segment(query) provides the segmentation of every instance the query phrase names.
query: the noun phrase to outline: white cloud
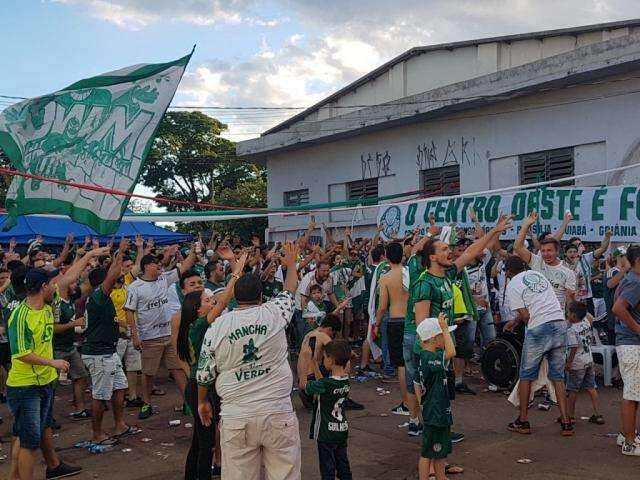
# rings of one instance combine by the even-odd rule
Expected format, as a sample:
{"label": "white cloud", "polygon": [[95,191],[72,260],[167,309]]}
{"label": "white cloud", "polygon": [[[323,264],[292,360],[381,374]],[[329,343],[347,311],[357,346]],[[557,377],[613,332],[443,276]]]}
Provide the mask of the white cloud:
{"label": "white cloud", "polygon": [[54,2],[84,8],[94,17],[114,24],[123,29],[138,30],[150,25],[166,20],[204,26],[219,24],[242,24],[252,26],[275,27],[287,19],[269,19],[258,16],[251,13],[256,0],[53,0]]}
{"label": "white cloud", "polygon": [[[245,29],[250,26],[270,26],[278,29],[279,19],[263,18],[255,12],[273,11],[286,12],[289,30],[296,30],[284,43],[274,44],[268,36],[256,38],[256,51],[251,57],[230,63],[213,58],[198,65],[192,64],[182,83],[176,103],[219,105],[309,106],[411,47],[513,33],[520,33],[631,18],[637,16],[637,0],[395,0],[229,0],[57,0],[74,5],[84,5],[92,15],[126,28],[140,29],[160,21],[179,21],[199,25],[238,24],[238,35],[252,35]],[[238,140],[245,134],[251,136],[285,119],[294,112],[246,112],[215,114],[231,125],[231,138]]]}

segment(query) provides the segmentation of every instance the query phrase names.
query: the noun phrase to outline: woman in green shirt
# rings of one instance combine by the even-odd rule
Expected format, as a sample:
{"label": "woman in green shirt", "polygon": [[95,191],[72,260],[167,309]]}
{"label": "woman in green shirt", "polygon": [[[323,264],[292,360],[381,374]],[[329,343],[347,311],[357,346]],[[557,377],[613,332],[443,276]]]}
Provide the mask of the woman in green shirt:
{"label": "woman in green shirt", "polygon": [[[215,297],[207,295],[206,291],[195,291],[186,295],[183,302],[177,340],[177,352],[188,380],[185,390],[185,400],[194,417],[194,426],[191,446],[187,456],[185,468],[185,480],[210,480],[215,436],[217,425],[213,424],[208,427],[203,425],[198,414],[198,406],[196,374],[200,352],[205,335],[209,327],[222,313],[233,296],[234,286],[242,271],[246,260],[246,253],[236,263],[234,270],[223,293]],[[216,395],[212,389],[210,396]]]}

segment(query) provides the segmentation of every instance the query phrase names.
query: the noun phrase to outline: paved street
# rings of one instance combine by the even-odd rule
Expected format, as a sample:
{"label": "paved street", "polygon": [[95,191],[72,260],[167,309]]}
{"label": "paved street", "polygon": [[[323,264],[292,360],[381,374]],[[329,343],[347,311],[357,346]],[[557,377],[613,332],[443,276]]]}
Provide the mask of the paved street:
{"label": "paved street", "polygon": [[[556,479],[581,478],[600,479],[623,478],[640,468],[640,459],[623,457],[608,434],[618,431],[618,410],[621,391],[609,388],[601,390],[602,408],[607,424],[603,426],[592,425],[583,420],[578,420],[575,438],[562,438],[555,420],[558,411],[534,411],[531,416],[533,436],[521,436],[507,432],[505,426],[517,415],[502,393],[485,392],[480,379],[470,382],[479,392],[478,397],[459,397],[454,406],[455,429],[464,432],[467,439],[455,447],[451,462],[465,467],[465,474],[451,477],[466,480],[506,478],[513,476],[522,479]],[[56,407],[57,417],[64,426],[55,441],[64,459],[82,465],[85,469],[80,479],[101,479],[136,480],[165,478],[180,479],[192,431],[183,426],[192,419],[172,412],[178,398],[174,383],[159,383],[169,393],[163,397],[155,397],[160,413],[146,421],[138,421],[133,410],[128,411],[129,420],[145,429],[140,435],[125,440],[111,452],[101,455],[90,455],[87,451],[72,448],[76,442],[90,438],[90,421],[70,421],[61,414],[68,404],[70,387],[60,387]],[[376,379],[362,384],[353,383],[351,397],[368,406],[363,412],[349,412],[350,428],[349,454],[355,479],[416,479],[420,440],[406,436],[406,429],[397,427],[409,418],[386,414],[397,402],[397,384],[384,384]],[[303,452],[302,479],[319,479],[315,443],[307,438],[310,414],[303,411],[298,399],[294,397],[300,423]],[[577,417],[591,415],[587,396],[578,400]],[[5,423],[0,427],[3,443],[9,439],[9,425]],[[6,459],[0,466],[0,478],[7,478],[8,466]],[[376,387],[382,387],[393,392],[387,396],[379,396]],[[169,427],[168,421],[179,418],[182,423],[179,427]],[[3,417],[8,418],[7,405],[1,405],[0,410]],[[532,464],[518,464],[517,459],[531,458]],[[5,442],[2,454],[8,453],[8,446]],[[150,442],[143,442],[142,438],[151,438]]]}

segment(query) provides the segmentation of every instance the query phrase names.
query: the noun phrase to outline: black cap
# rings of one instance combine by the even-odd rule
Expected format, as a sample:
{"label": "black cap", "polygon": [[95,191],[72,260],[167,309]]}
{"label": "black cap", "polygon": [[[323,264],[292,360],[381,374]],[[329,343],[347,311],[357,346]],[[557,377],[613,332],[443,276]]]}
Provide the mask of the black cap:
{"label": "black cap", "polygon": [[159,257],[155,255],[149,254],[142,256],[142,258],[140,264],[142,270],[144,270],[145,266],[149,264],[158,263],[162,262],[161,261]]}
{"label": "black cap", "polygon": [[471,244],[474,242],[470,238],[464,237],[457,240],[456,246],[461,246],[467,244]]}
{"label": "black cap", "polygon": [[35,268],[27,271],[24,282],[26,290],[29,292],[38,291],[43,285],[47,283],[52,279],[58,276],[60,270],[53,270],[49,271],[41,268]]}

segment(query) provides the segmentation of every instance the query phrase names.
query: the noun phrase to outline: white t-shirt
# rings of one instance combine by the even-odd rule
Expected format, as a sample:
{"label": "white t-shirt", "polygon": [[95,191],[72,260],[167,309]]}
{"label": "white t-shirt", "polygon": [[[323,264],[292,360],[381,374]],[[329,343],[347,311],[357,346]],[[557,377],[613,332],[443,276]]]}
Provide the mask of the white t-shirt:
{"label": "white t-shirt", "polygon": [[584,294],[581,294],[582,299],[592,298],[591,275],[592,269],[595,263],[595,257],[594,252],[590,252],[581,255],[578,262],[584,278],[585,286],[585,290]]}
{"label": "white t-shirt", "polygon": [[[299,284],[295,297],[295,308],[302,311],[301,294],[308,297],[310,288],[314,285],[319,284],[316,278],[316,271],[311,271],[303,276],[303,277]],[[331,274],[321,285],[324,295],[323,300],[329,301],[328,295],[333,293],[333,284]]]}
{"label": "white t-shirt", "polygon": [[532,270],[519,273],[508,282],[506,293],[509,306],[513,312],[519,309],[526,308],[529,313],[528,329],[538,326],[551,321],[564,320],[564,311],[560,304],[552,286],[545,276],[538,272]]}
{"label": "white t-shirt", "polygon": [[150,281],[139,278],[128,286],[124,309],[136,312],[138,333],[141,340],[149,340],[171,335],[171,323],[172,311],[169,305],[168,295],[169,291],[179,279],[179,274],[177,269],[162,273],[156,281]]}
{"label": "white t-shirt", "polygon": [[532,269],[543,274],[551,284],[559,302],[562,310],[564,313],[566,302],[566,291],[576,291],[576,278],[575,273],[561,262],[557,265],[551,266],[545,263],[541,256],[532,253],[529,265]]}
{"label": "white t-shirt", "polygon": [[580,322],[571,324],[568,330],[567,344],[567,348],[578,347],[571,366],[571,370],[582,370],[588,365],[593,363],[591,348],[592,336],[593,336],[591,324],[585,319]]}
{"label": "white t-shirt", "polygon": [[[491,252],[486,248],[483,253],[483,257],[479,263],[475,265],[470,265],[466,267],[470,287],[474,296],[482,297],[489,304],[490,299],[489,294],[489,289],[487,283],[487,279],[486,270],[487,266],[491,260],[492,256]],[[484,311],[487,309],[478,305],[477,307],[479,311]]]}
{"label": "white t-shirt", "polygon": [[291,320],[294,310],[294,295],[286,291],[281,293],[273,300],[258,306],[244,309],[240,308],[227,313],[218,318],[207,331],[203,343],[197,371],[197,380],[199,385],[211,385],[215,380],[216,390],[222,400],[220,416],[225,417],[250,417],[275,413],[286,413],[294,411],[290,397],[293,384],[293,378],[288,359],[288,349],[285,331]]}

